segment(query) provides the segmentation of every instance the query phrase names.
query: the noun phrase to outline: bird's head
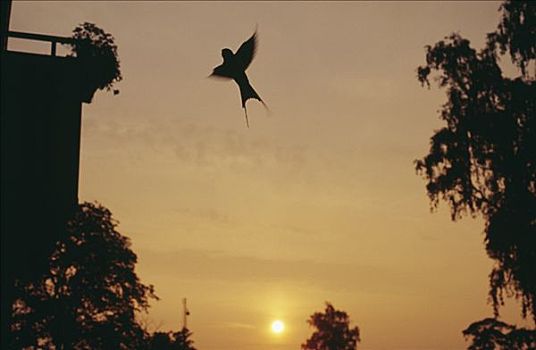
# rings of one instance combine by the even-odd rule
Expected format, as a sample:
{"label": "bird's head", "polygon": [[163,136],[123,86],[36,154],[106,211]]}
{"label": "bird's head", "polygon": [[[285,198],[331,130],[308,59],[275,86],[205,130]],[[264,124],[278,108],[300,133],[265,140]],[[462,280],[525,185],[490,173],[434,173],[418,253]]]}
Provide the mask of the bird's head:
{"label": "bird's head", "polygon": [[225,48],[221,51],[224,61],[231,59],[234,55],[232,51],[233,50],[227,49],[229,48]]}

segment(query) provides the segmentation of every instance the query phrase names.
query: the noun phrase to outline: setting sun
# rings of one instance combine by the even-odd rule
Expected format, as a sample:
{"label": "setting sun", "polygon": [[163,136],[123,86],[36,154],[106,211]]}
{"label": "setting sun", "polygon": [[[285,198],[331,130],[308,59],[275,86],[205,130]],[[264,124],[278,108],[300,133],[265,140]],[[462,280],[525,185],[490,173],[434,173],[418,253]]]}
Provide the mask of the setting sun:
{"label": "setting sun", "polygon": [[271,327],[273,332],[278,334],[283,332],[284,328],[284,324],[282,321],[278,320],[277,320],[273,322]]}

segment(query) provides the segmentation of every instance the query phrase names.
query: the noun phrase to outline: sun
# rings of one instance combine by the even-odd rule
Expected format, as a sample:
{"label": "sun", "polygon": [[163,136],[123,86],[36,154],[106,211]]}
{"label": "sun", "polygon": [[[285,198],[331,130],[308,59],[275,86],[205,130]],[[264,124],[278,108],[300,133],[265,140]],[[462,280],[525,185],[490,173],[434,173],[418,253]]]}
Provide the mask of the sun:
{"label": "sun", "polygon": [[285,327],[283,322],[279,320],[275,320],[272,324],[271,327],[272,331],[277,334],[282,333]]}

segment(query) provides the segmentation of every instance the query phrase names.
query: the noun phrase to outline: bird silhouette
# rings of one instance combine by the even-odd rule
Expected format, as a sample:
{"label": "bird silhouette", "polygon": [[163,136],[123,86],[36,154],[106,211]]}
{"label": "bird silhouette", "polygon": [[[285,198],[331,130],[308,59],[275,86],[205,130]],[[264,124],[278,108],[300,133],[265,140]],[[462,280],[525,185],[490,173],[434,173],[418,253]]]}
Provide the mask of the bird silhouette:
{"label": "bird silhouette", "polygon": [[247,115],[246,101],[251,98],[256,99],[259,101],[267,108],[265,103],[251,85],[245,72],[251,63],[255,55],[256,51],[257,41],[256,37],[257,31],[255,31],[253,35],[239,47],[235,54],[228,48],[224,48],[221,52],[223,59],[223,63],[213,69],[213,71],[210,77],[219,77],[229,79],[233,79],[237,84],[240,91],[242,106],[245,112],[246,125],[249,129],[248,113]]}

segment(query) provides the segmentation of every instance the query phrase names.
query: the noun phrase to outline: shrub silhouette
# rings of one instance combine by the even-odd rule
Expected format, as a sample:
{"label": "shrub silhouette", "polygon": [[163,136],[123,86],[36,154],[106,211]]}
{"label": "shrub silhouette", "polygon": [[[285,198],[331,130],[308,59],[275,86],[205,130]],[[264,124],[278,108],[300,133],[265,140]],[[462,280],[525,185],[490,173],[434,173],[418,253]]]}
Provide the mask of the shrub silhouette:
{"label": "shrub silhouette", "polygon": [[[120,65],[117,49],[113,36],[102,29],[91,23],[86,22],[74,28],[72,37],[74,40],[74,44],[70,44],[72,52],[70,56],[76,56],[81,63],[84,71],[83,79],[83,83],[88,86],[89,102],[96,89],[101,89],[111,90],[114,84],[122,80]],[[114,94],[118,94],[119,90],[114,90]]]}
{"label": "shrub silhouette", "polygon": [[155,332],[151,337],[149,344],[149,350],[197,350],[193,345],[193,340],[191,339],[192,333],[187,328],[183,328],[181,331],[175,332]]}

